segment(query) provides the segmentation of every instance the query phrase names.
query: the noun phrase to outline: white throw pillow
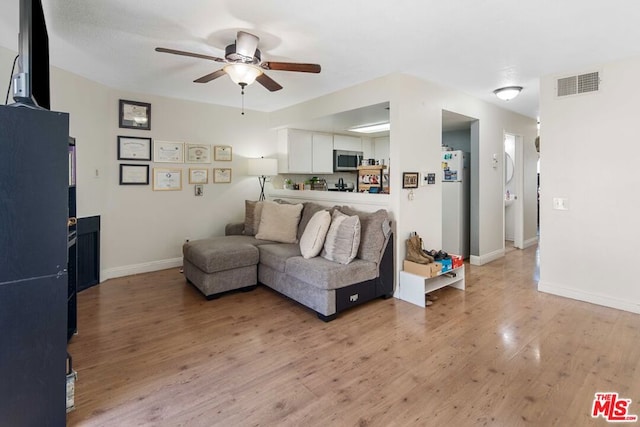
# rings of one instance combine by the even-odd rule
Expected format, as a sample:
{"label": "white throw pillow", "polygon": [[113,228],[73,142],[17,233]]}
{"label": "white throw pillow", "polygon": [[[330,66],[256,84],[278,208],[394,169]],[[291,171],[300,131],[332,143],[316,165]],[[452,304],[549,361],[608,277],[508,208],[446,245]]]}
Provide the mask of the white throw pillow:
{"label": "white throw pillow", "polygon": [[356,257],[360,242],[360,233],[361,229],[359,217],[356,215],[352,216],[348,216],[337,210],[333,212],[331,224],[326,237],[322,253],[323,258],[343,264],[348,264]]}
{"label": "white throw pillow", "polygon": [[297,243],[297,230],[303,206],[302,204],[281,204],[270,201],[264,201],[261,214],[260,223],[257,234],[255,236],[257,239],[268,240],[285,243]]}
{"label": "white throw pillow", "polygon": [[323,247],[327,233],[331,223],[331,215],[326,209],[315,213],[308,222],[304,231],[300,239],[300,248],[302,255],[305,259],[316,257],[321,251]]}

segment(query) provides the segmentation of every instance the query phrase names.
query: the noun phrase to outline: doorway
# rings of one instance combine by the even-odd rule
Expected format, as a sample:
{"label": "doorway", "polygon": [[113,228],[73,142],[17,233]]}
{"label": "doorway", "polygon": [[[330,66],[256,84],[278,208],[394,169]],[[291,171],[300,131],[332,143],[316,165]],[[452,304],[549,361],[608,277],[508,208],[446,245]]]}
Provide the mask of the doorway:
{"label": "doorway", "polygon": [[523,205],[524,197],[523,174],[524,168],[523,139],[521,135],[504,132],[504,164],[503,168],[504,172],[504,186],[503,190],[504,200],[504,213],[503,217],[505,252],[511,248],[524,249],[524,222]]}
{"label": "doorway", "polygon": [[443,167],[449,163],[445,158],[448,152],[453,157],[456,152],[463,156],[463,173],[457,175],[457,182],[443,182],[444,173],[437,178],[441,181],[443,198],[442,225],[442,246],[444,251],[461,255],[465,258],[479,254],[479,222],[478,199],[479,195],[478,178],[479,121],[475,118],[448,111],[442,110],[442,139]]}

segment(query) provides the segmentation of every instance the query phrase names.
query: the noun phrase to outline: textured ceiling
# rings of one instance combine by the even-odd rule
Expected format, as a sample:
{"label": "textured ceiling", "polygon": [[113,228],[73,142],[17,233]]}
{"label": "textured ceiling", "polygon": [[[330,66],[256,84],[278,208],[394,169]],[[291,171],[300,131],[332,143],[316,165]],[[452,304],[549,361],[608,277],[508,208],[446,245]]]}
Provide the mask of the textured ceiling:
{"label": "textured ceiling", "polygon": [[[238,107],[241,101],[239,88],[226,76],[206,84],[195,84],[193,80],[220,68],[220,64],[206,60],[158,53],[153,50],[158,46],[223,57],[225,46],[233,42],[237,30],[242,29],[261,37],[259,47],[267,60],[318,63],[323,66],[320,75],[277,71],[267,73],[285,88],[272,94],[256,83],[246,89],[245,108],[263,111],[273,111],[394,72],[403,72],[463,91],[471,95],[533,118],[538,116],[538,77],[548,74],[582,71],[604,62],[640,55],[640,2],[633,0],[594,1],[590,0],[540,0],[536,1],[492,0],[350,0],[301,1],[283,0],[242,1],[234,0],[42,0],[50,33],[51,61],[53,65],[115,88]],[[18,0],[4,0],[0,21],[0,45],[17,51]],[[496,87],[521,84],[525,88],[520,97],[506,103],[496,99],[492,93]]]}

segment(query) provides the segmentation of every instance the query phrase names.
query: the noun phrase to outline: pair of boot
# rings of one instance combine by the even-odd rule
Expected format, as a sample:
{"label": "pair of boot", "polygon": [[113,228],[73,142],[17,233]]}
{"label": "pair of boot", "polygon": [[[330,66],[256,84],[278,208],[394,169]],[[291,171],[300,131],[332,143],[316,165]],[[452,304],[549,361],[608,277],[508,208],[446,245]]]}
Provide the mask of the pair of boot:
{"label": "pair of boot", "polygon": [[406,260],[421,264],[428,264],[434,262],[434,258],[426,254],[422,249],[422,242],[421,238],[417,235],[412,235],[406,242]]}

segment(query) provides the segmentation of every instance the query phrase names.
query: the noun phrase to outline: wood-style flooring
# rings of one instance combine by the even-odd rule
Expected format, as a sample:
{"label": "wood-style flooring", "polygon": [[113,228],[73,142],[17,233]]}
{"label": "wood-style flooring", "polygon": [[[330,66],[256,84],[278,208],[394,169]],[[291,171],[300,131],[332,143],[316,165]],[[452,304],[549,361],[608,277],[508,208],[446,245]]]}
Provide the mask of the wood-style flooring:
{"label": "wood-style flooring", "polygon": [[425,309],[397,299],[377,300],[346,312],[330,323],[322,323],[314,313],[262,286],[252,292],[231,294],[208,302],[174,269],[111,280],[79,293],[79,334],[73,337],[69,347],[78,375],[75,397],[76,409],[68,414],[68,426],[577,426],[608,425],[603,418],[592,419],[591,412],[595,392],[618,392],[620,397],[632,399],[629,413],[640,415],[640,315],[536,292],[536,248],[509,252],[505,258],[481,267],[467,265],[466,291],[446,288],[434,293],[440,299]]}

